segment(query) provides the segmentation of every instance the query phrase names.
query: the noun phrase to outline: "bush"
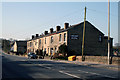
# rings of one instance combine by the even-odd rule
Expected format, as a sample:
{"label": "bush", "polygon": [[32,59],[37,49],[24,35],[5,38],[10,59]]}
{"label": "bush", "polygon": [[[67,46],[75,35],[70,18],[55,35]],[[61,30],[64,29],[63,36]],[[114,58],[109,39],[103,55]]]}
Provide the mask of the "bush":
{"label": "bush", "polygon": [[5,39],[3,39],[2,41],[1,39],[2,45],[2,50],[7,53],[10,51],[10,41]]}
{"label": "bush", "polygon": [[62,53],[64,57],[66,56],[68,52],[67,45],[65,43],[59,46],[59,51],[58,49],[59,53]]}
{"label": "bush", "polygon": [[59,57],[59,53],[55,53],[53,57],[54,59]]}

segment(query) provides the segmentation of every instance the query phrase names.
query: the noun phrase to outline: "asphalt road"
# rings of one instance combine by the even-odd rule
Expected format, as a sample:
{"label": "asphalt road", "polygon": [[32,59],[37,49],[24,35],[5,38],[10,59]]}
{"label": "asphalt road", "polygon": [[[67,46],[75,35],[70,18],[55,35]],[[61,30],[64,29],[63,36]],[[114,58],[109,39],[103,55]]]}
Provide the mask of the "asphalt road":
{"label": "asphalt road", "polygon": [[32,59],[30,60],[24,57],[15,56],[11,55],[3,54],[2,57],[2,80],[59,80],[57,79],[64,80],[95,80],[118,80],[118,71],[105,69],[103,68],[98,68],[86,66],[81,66],[81,65],[65,63],[52,61],[42,60],[38,59],[40,60],[34,60]]}
{"label": "asphalt road", "polygon": [[2,56],[0,52],[0,80],[2,77]]}

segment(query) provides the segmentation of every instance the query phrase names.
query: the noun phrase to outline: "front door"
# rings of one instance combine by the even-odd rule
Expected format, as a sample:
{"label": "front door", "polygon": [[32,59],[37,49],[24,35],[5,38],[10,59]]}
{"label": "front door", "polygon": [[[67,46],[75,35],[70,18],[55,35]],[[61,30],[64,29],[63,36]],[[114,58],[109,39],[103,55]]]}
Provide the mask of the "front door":
{"label": "front door", "polygon": [[53,49],[52,47],[50,51],[51,55],[53,55]]}

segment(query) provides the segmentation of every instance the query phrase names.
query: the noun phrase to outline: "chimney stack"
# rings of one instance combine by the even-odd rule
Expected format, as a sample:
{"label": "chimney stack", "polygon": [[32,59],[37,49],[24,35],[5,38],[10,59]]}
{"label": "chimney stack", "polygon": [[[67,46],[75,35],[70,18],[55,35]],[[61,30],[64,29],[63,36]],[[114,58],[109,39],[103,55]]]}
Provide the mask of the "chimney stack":
{"label": "chimney stack", "polygon": [[39,37],[39,34],[36,34],[36,38]]}
{"label": "chimney stack", "polygon": [[56,32],[60,30],[60,26],[56,26]]}
{"label": "chimney stack", "polygon": [[34,37],[34,35],[32,35],[32,40]]}
{"label": "chimney stack", "polygon": [[53,28],[50,28],[50,33],[53,33]]}
{"label": "chimney stack", "polygon": [[69,23],[64,23],[64,29],[67,29],[69,27]]}
{"label": "chimney stack", "polygon": [[48,31],[45,31],[44,34],[47,35],[48,33]]}

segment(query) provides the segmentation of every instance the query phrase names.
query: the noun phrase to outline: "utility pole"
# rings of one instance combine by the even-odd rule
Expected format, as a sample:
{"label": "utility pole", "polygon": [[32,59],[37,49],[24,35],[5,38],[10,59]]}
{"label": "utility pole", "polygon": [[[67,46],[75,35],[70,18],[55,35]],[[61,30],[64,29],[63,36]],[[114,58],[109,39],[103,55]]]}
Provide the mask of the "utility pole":
{"label": "utility pole", "polygon": [[110,1],[108,0],[108,64],[110,64]]}
{"label": "utility pole", "polygon": [[85,6],[85,10],[84,19],[84,25],[83,30],[83,34],[82,47],[82,61],[84,61],[84,55],[83,57],[84,51],[84,44],[85,32],[85,27],[86,15],[86,8]]}

